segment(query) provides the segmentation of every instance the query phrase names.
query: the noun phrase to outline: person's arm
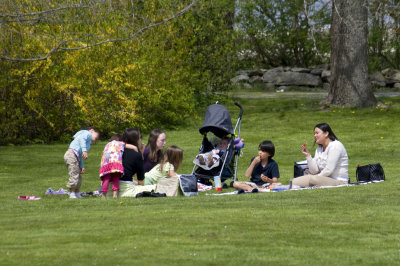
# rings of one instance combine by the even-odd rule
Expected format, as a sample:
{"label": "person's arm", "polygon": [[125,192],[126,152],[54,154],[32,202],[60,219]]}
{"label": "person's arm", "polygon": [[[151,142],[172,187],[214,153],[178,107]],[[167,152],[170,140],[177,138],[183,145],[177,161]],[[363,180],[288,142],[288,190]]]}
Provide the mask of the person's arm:
{"label": "person's arm", "polygon": [[86,168],[85,167],[84,160],[83,162],[83,158],[82,155],[79,159],[79,166],[82,172],[82,169]]}
{"label": "person's arm", "polygon": [[337,147],[330,147],[329,151],[325,151],[328,152],[327,157],[326,167],[318,174],[321,176],[323,176],[330,177],[335,169],[339,161],[341,154],[341,149],[340,149]]}
{"label": "person's arm", "polygon": [[[270,183],[270,184],[275,183],[277,183],[280,176],[278,164],[274,161],[272,161],[269,170],[266,172],[261,174],[261,178],[263,182]],[[273,176],[271,178],[267,177],[269,176]]]}
{"label": "person's arm", "polygon": [[172,177],[177,176],[177,173],[176,173],[173,165],[169,163],[166,163],[169,165],[164,165],[164,167],[168,167],[168,169],[166,169],[166,171],[168,175],[168,177]]}
{"label": "person's arm", "polygon": [[276,183],[278,182],[278,178],[276,177],[269,178],[263,174],[261,174],[261,178],[264,182],[269,183]]}
{"label": "person's arm", "polygon": [[320,171],[319,167],[316,162],[320,152],[321,148],[319,147],[316,149],[314,158],[312,158],[310,153],[305,146],[306,146],[306,143],[302,145],[302,152],[306,157],[307,162],[308,166],[309,169],[308,169],[311,174],[318,174]]}
{"label": "person's arm", "polygon": [[171,170],[169,171],[168,172],[168,177],[173,177],[178,175],[175,171]]}
{"label": "person's arm", "polygon": [[316,162],[316,158],[311,158],[313,157],[309,156],[305,159],[307,159],[307,163],[309,172],[314,175],[319,173],[320,171],[318,166]]}
{"label": "person's arm", "polygon": [[256,164],[260,162],[261,161],[260,156],[256,156],[252,161],[247,169],[245,173],[245,177],[248,178],[250,178]]}
{"label": "person's arm", "polygon": [[80,135],[78,140],[79,142],[80,147],[82,151],[82,155],[83,159],[87,159],[88,155],[88,153],[87,153],[90,148],[90,146],[92,135],[89,131],[86,131],[81,134],[83,135]]}
{"label": "person's arm", "polygon": [[137,152],[138,152],[138,148],[134,145],[130,144],[125,144],[125,148],[131,149]]}
{"label": "person's arm", "polygon": [[136,166],[137,172],[137,179],[139,183],[139,184],[143,184],[144,177],[143,160],[141,153],[137,153]]}
{"label": "person's arm", "polygon": [[317,158],[318,154],[318,152],[316,151],[314,160],[313,158],[312,158],[310,153],[308,149],[306,148],[307,142],[306,142],[301,146],[301,150],[304,155],[306,158],[310,174],[318,174],[320,171],[316,162],[315,158]]}

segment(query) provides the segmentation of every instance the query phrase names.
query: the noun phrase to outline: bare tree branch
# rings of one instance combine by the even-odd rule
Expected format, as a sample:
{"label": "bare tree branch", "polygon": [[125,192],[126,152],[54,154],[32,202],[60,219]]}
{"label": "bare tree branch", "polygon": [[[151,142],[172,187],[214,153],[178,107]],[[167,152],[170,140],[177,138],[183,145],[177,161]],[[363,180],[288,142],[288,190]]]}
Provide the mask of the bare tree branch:
{"label": "bare tree branch", "polygon": [[[62,40],[43,56],[28,58],[15,57],[11,57],[4,55],[0,55],[0,59],[15,62],[25,62],[38,61],[45,60],[55,53],[61,51],[66,51],[81,50],[110,43],[124,42],[132,40],[136,38],[141,34],[150,29],[167,23],[183,15],[189,11],[194,5],[203,0],[193,0],[192,2],[184,7],[174,14],[168,17],[158,21],[152,22],[145,26],[137,30],[132,30],[129,36],[122,38],[113,38],[92,43],[75,47],[68,47],[68,44],[71,43],[82,42],[82,40],[76,39],[66,40]],[[93,8],[93,6],[84,6],[79,4],[77,5],[72,5],[68,6],[40,12],[29,13],[23,14],[0,14],[0,18],[18,18],[16,21],[21,22],[21,20],[17,20],[22,17],[39,16],[46,14],[52,14],[63,10],[77,8]],[[31,20],[33,21],[37,18],[33,18]],[[40,20],[40,17],[36,19]],[[0,20],[0,26],[1,24],[1,19]],[[24,20],[29,20],[29,18]]]}

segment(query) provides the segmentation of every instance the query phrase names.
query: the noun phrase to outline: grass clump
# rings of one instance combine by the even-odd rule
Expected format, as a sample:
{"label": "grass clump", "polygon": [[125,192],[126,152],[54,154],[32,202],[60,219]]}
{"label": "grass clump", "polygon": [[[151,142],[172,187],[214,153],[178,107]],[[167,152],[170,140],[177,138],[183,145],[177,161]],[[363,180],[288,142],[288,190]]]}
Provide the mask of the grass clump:
{"label": "grass clump", "polygon": [[[69,200],[66,195],[44,195],[46,189],[64,187],[67,181],[67,171],[63,161],[63,156],[69,144],[18,146],[5,146],[0,148],[1,212],[0,265],[24,265],[130,265],[134,264],[199,265],[241,265],[245,264],[262,265],[268,264],[279,265],[384,265],[397,264],[400,247],[400,210],[398,168],[400,153],[399,133],[400,98],[378,99],[391,107],[387,109],[380,108],[358,109],[337,107],[324,110],[317,110],[319,99],[297,98],[267,98],[249,99],[237,99],[244,106],[244,112],[241,133],[246,142],[243,157],[239,158],[238,177],[244,181],[244,173],[260,142],[266,139],[272,140],[276,147],[275,160],[279,163],[282,183],[288,183],[293,174],[293,162],[305,159],[300,151],[301,144],[307,141],[312,151],[313,128],[317,123],[328,122],[346,148],[350,159],[349,174],[354,182],[356,165],[380,162],[385,170],[387,181],[376,184],[339,188],[224,196],[211,196],[201,192],[198,197],[154,198],[123,198],[118,199],[84,198],[80,200]],[[191,173],[193,166],[192,162],[199,149],[202,138],[198,130],[203,121],[199,119],[185,128],[167,132],[167,145],[177,145],[185,150],[184,161],[178,173]],[[97,189],[100,183],[98,172],[101,155],[105,142],[92,145],[86,165],[86,173],[83,177],[82,191],[91,191]],[[229,108],[233,122],[237,119],[238,110],[230,98],[221,102]],[[43,198],[37,201],[16,200],[18,195],[35,195]],[[201,118],[206,110],[199,110]]]}

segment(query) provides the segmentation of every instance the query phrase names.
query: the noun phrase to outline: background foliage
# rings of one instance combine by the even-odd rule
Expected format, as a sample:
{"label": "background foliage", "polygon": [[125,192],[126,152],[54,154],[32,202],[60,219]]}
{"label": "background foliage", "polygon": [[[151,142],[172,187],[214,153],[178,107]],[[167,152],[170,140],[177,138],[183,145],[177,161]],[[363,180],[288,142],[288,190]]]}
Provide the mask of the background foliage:
{"label": "background foliage", "polygon": [[[212,91],[226,88],[231,74],[234,51],[233,15],[234,1],[205,1],[198,4],[194,11],[171,21],[145,31],[132,40],[110,43],[76,51],[55,53],[45,61],[19,62],[0,61],[2,70],[0,80],[2,88],[0,113],[1,121],[1,133],[0,144],[13,143],[45,142],[67,138],[83,125],[94,125],[105,136],[121,131],[128,127],[140,127],[144,132],[155,127],[171,128],[181,124],[187,118],[193,115],[197,106],[207,100],[198,101]],[[62,23],[53,25],[54,29],[48,30],[48,23],[41,23],[36,28],[45,32],[64,31],[71,33],[86,33],[93,37],[89,42],[94,42],[104,34],[109,34],[108,38],[124,38],[126,18],[121,16],[127,13],[121,9],[128,8],[137,18],[138,28],[142,28],[154,21],[159,21],[185,5],[183,1],[135,1],[135,5],[129,6],[130,1],[117,1],[118,5],[114,5],[108,9],[105,18],[94,23]],[[16,51],[11,52],[18,56],[31,53],[33,49],[50,49],[39,45],[32,48],[29,44],[35,42],[21,33],[21,40],[25,44]],[[4,52],[14,44],[13,36],[2,36],[11,44],[1,46]],[[71,19],[75,9],[64,15]],[[27,4],[33,10],[37,10],[37,6]],[[92,15],[84,13],[76,16]],[[68,42],[73,47],[76,43]]]}
{"label": "background foliage", "polygon": [[[127,127],[139,127],[145,132],[155,127],[170,128],[177,127],[193,116],[196,109],[210,103],[210,95],[230,88],[229,80],[238,69],[268,68],[278,66],[311,66],[329,62],[330,46],[329,37],[331,2],[327,0],[266,1],[254,0],[219,0],[199,1],[181,17],[176,14],[193,2],[186,0],[117,1],[111,0],[19,1],[3,0],[0,5],[0,73],[0,145],[49,142],[57,140],[69,140],[70,136],[81,127],[90,125],[99,128],[104,138],[115,132],[120,132]],[[374,0],[369,2],[369,69],[371,73],[388,67],[400,69],[400,0]],[[171,19],[159,25],[164,19]]]}

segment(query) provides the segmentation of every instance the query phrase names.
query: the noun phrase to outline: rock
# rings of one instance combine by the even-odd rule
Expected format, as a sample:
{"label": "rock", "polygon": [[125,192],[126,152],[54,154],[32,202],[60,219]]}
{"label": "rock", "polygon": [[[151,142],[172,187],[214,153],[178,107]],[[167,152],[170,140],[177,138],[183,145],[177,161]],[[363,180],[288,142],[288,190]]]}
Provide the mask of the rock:
{"label": "rock", "polygon": [[400,83],[400,72],[397,72],[395,73],[389,77],[389,78],[395,82],[396,83]]}
{"label": "rock", "polygon": [[373,86],[380,87],[384,87],[386,86],[386,82],[376,81],[377,80],[372,80],[371,83]]}
{"label": "rock", "polygon": [[397,72],[399,72],[399,70],[391,69],[392,68],[387,68],[381,71],[382,75],[386,77],[387,78],[394,75]]}
{"label": "rock", "polygon": [[283,86],[297,85],[298,86],[315,86],[313,87],[320,86],[322,83],[321,78],[318,76],[307,73],[289,72],[271,72],[269,71],[264,73],[263,77],[263,81],[266,83],[273,83],[274,85]]}
{"label": "rock", "polygon": [[252,71],[250,70],[241,70],[237,71],[237,74],[240,75],[249,76],[249,73]]}
{"label": "rock", "polygon": [[244,89],[252,89],[252,86],[248,83],[243,83],[243,85],[242,85]]}
{"label": "rock", "polygon": [[241,74],[231,79],[231,83],[236,84],[242,82],[248,82],[249,80],[249,76]]}
{"label": "rock", "polygon": [[325,82],[330,82],[331,71],[327,70],[323,70],[321,74],[321,79]]}
{"label": "rock", "polygon": [[249,71],[248,75],[249,77],[258,76],[262,76],[265,71],[259,70],[253,70]]}
{"label": "rock", "polygon": [[385,78],[382,74],[381,72],[376,72],[371,75],[369,75],[370,80],[373,81],[381,82],[385,82]]}
{"label": "rock", "polygon": [[290,70],[293,72],[306,73],[310,73],[311,70],[307,68],[306,68],[295,67]]}
{"label": "rock", "polygon": [[399,89],[400,89],[400,83],[395,83],[394,86],[394,88]]}
{"label": "rock", "polygon": [[323,85],[323,89],[329,91],[330,89],[330,83],[326,82],[324,82]]}
{"label": "rock", "polygon": [[250,82],[251,84],[257,82],[263,82],[263,80],[262,76],[251,76],[249,80],[249,84]]}
{"label": "rock", "polygon": [[276,68],[270,69],[265,72],[284,72],[284,68],[282,67],[278,67]]}
{"label": "rock", "polygon": [[316,75],[321,75],[321,73],[325,70],[329,70],[329,65],[327,64],[322,64],[324,65],[319,65],[314,67],[314,68],[311,69],[310,73]]}
{"label": "rock", "polygon": [[274,90],[275,89],[275,85],[272,83],[265,83],[265,89],[268,90]]}

